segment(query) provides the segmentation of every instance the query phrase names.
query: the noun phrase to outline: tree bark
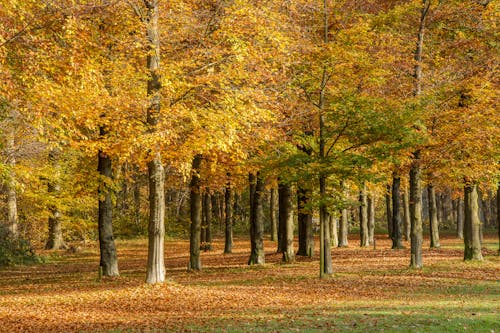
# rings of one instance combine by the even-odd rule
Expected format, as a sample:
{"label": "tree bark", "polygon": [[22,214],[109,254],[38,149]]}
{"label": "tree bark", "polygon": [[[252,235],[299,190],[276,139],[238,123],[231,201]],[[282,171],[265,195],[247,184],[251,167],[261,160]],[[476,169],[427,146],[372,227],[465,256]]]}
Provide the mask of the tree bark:
{"label": "tree bark", "polygon": [[[329,229],[327,225],[327,211],[325,202],[326,196],[326,181],[327,177],[325,174],[321,173],[319,177],[320,195],[319,213],[320,217],[320,278],[322,278],[333,273],[331,250],[329,235]],[[322,162],[326,158],[325,141],[325,100],[326,86],[328,81],[327,76],[327,69],[324,64],[322,72],[322,77],[320,87],[320,93],[318,106],[319,110],[319,157]],[[328,36],[329,32],[328,13],[327,0],[323,0],[323,44],[328,44],[329,40]]]}
{"label": "tree bark", "polygon": [[330,238],[330,242],[332,247],[338,247],[339,242],[338,233],[338,218],[332,215],[329,215]]}
{"label": "tree bark", "polygon": [[277,189],[273,187],[270,191],[270,214],[271,234],[271,241],[277,241],[278,239],[278,232],[277,227],[278,225],[276,215],[277,217],[276,210],[276,205]]}
{"label": "tree bark", "polygon": [[463,236],[464,222],[464,203],[462,199],[458,197],[457,202],[456,222],[457,230],[457,238],[462,239],[463,239],[464,235]]}
{"label": "tree bark", "polygon": [[[165,281],[164,248],[164,240],[165,226],[164,222],[165,214],[164,185],[164,170],[161,158],[159,147],[154,147],[153,158],[148,164],[149,184],[149,212],[148,235],[148,257],[146,281],[148,284],[161,283]],[[159,14],[158,0],[144,0],[146,7],[146,13],[144,21],[146,22],[146,37],[148,42],[147,61],[147,66],[150,75],[147,84],[147,95],[149,98],[149,104],[147,112],[147,122],[150,132],[156,131],[160,115],[160,91],[161,87],[160,72],[160,46],[158,20]]]}
{"label": "tree bark", "polygon": [[423,268],[422,248],[423,240],[422,213],[422,198],[421,181],[420,158],[420,152],[418,151],[414,153],[410,171],[410,207],[411,229],[411,256],[410,267],[413,268],[419,269]]}
{"label": "tree bark", "polygon": [[481,223],[479,215],[477,184],[466,183],[464,190],[464,204],[465,208],[464,231],[464,260],[476,260],[481,261],[482,259],[480,233]]}
{"label": "tree bark", "polygon": [[439,233],[439,222],[437,214],[437,210],[436,195],[434,187],[432,184],[429,184],[428,187],[429,212],[430,239],[430,248],[440,248]]}
{"label": "tree bark", "polygon": [[264,216],[263,211],[263,206],[264,184],[259,171],[255,177],[252,173],[249,178],[250,181],[251,193],[250,197],[252,201],[251,203],[250,222],[251,252],[251,254],[248,263],[250,265],[260,265],[265,263],[265,256],[263,238],[264,229],[263,220]]}
{"label": "tree bark", "polygon": [[400,177],[396,175],[393,176],[392,195],[392,210],[393,214],[392,219],[392,236],[391,234],[392,242],[392,249],[402,249],[403,247],[402,243],[401,222],[401,208],[400,204],[401,200],[400,189]]}
{"label": "tree bark", "polygon": [[403,204],[404,214],[404,239],[407,241],[411,240],[410,239],[411,226],[410,217],[410,209],[409,205],[408,194],[406,190],[402,193]]}
{"label": "tree bark", "polygon": [[367,185],[363,184],[359,196],[359,201],[360,205],[359,210],[360,234],[360,246],[365,247],[369,246],[368,233],[368,208],[366,190],[366,186]]}
{"label": "tree bark", "polygon": [[392,210],[391,190],[391,186],[388,184],[386,188],[387,188],[385,195],[386,210],[387,228],[389,238],[391,238],[393,232],[392,227],[393,229],[393,224],[392,217],[393,219]]}
{"label": "tree bark", "polygon": [[341,211],[341,219],[339,227],[339,237],[340,235],[339,242],[339,247],[347,247],[348,245],[348,212],[347,208],[343,208]]}
{"label": "tree bark", "polygon": [[[325,204],[322,200],[320,203],[320,251],[320,278],[324,277],[333,273],[333,267],[332,263],[330,235],[328,225],[327,227],[328,215]],[[326,178],[323,174],[320,177],[320,198],[325,198],[326,194]]]}
{"label": "tree bark", "polygon": [[311,198],[311,191],[304,188],[298,185],[297,192],[298,222],[298,233],[299,247],[297,255],[304,256],[312,257],[314,253],[313,217],[309,210],[311,208],[309,207]]}
{"label": "tree bark", "polygon": [[[7,164],[9,169],[6,182],[5,183],[7,195],[7,221],[9,236],[13,238],[18,238],[19,236],[18,214],[17,203],[17,195],[15,187],[16,182],[15,181],[14,171],[12,171],[16,168],[15,147],[15,142],[13,129],[11,129],[12,133],[8,133],[7,144]],[[13,119],[15,117],[12,115]]]}
{"label": "tree bark", "polygon": [[59,179],[60,175],[59,158],[60,152],[58,148],[54,148],[49,151],[48,157],[49,163],[53,169],[53,179],[49,179],[48,184],[48,195],[53,202],[49,205],[48,232],[48,239],[45,248],[51,250],[57,250],[66,248],[63,237],[62,230],[61,213],[57,203],[57,198],[60,194],[60,184]]}
{"label": "tree bark", "polygon": [[293,214],[292,195],[292,191],[290,185],[280,182],[278,187],[279,203],[279,217],[280,225],[285,225],[283,256],[283,262],[287,263],[291,263],[295,261],[295,256],[293,246]]}
{"label": "tree bark", "polygon": [[[107,155],[100,151],[98,154],[98,170],[102,180],[98,190],[99,201],[98,210],[98,226],[99,236],[100,258],[100,268],[101,266],[103,276],[119,276],[117,256],[114,240],[112,222],[112,210],[113,208],[111,194],[111,190],[107,183],[112,181],[112,170],[111,159]],[[101,127],[101,135],[104,134]]]}
{"label": "tree bark", "polygon": [[192,170],[190,186],[190,216],[191,220],[190,233],[190,259],[188,267],[188,270],[198,271],[201,270],[200,246],[202,211],[202,198],[200,182],[200,176],[199,174],[202,160],[202,156],[199,154],[193,158],[192,165]]}
{"label": "tree bark", "polygon": [[368,199],[368,240],[369,244],[374,244],[375,221],[375,199],[373,194],[369,194]]}
{"label": "tree bark", "polygon": [[229,181],[226,187],[224,199],[225,199],[225,240],[224,253],[229,254],[227,253],[232,253],[233,239],[232,227],[233,221],[233,216],[232,195],[232,191]]}
{"label": "tree bark", "polygon": [[212,202],[210,193],[205,193],[204,196],[205,217],[204,228],[205,229],[204,234],[204,239],[203,250],[206,251],[211,251],[212,249],[212,236],[211,232],[212,218],[212,207],[211,202]]}

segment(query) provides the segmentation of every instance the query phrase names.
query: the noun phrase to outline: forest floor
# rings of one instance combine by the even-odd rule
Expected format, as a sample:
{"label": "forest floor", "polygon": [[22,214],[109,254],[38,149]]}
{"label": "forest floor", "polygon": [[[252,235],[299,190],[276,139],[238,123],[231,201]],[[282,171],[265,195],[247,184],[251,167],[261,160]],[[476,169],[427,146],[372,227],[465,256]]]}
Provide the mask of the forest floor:
{"label": "forest floor", "polygon": [[333,277],[319,280],[318,258],[298,258],[295,264],[280,264],[281,256],[275,253],[275,242],[266,241],[266,266],[250,267],[246,265],[249,254],[249,241],[244,238],[236,238],[233,254],[223,255],[223,239],[215,239],[213,251],[202,253],[203,272],[187,273],[189,241],[166,241],[167,282],[161,285],[148,285],[144,284],[147,253],[147,240],[118,240],[117,245],[121,277],[98,280],[98,248],[96,243],[89,244],[79,253],[41,251],[49,258],[46,264],[5,268],[0,270],[0,332],[346,332],[500,332],[500,258],[497,254],[498,244],[494,236],[485,236],[484,262],[463,262],[463,242],[452,237],[443,237],[441,250],[428,250],[428,241],[424,242],[424,270],[408,270],[409,250],[390,250],[390,240],[379,234],[376,248],[359,248],[355,236],[350,241],[350,247],[333,249]]}

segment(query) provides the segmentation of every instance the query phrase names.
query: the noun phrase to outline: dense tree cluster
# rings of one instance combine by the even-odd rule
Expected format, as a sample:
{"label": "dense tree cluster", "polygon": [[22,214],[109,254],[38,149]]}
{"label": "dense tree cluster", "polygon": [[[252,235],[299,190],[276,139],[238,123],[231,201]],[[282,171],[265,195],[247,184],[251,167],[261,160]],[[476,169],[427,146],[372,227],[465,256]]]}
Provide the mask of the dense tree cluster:
{"label": "dense tree cluster", "polygon": [[[422,268],[423,219],[429,217],[431,246],[439,248],[439,221],[456,221],[465,246],[464,259],[481,259],[481,221],[494,225],[494,199],[500,177],[500,120],[498,100],[498,3],[450,0],[366,1],[248,1],[230,0],[191,1],[129,0],[110,1],[6,0],[0,9],[0,97],[1,175],[6,227],[10,238],[43,241],[49,249],[66,248],[66,242],[91,238],[99,239],[102,274],[112,276],[120,274],[113,235],[149,235],[148,283],[164,282],[163,246],[165,230],[173,235],[188,231],[191,239],[189,270],[201,270],[200,250],[210,251],[215,223],[225,228],[225,253],[231,252],[234,220],[248,221],[251,243],[250,264],[264,264],[263,242],[268,220],[271,235],[286,262],[294,261],[294,214],[297,218],[299,241],[298,255],[313,256],[316,216],[319,220],[321,277],[332,273],[331,246],[347,246],[348,221],[356,217],[362,246],[373,246],[377,199],[386,196],[387,228],[395,249],[403,247],[403,239],[411,241],[411,267]],[[429,209],[422,208],[422,194]]]}

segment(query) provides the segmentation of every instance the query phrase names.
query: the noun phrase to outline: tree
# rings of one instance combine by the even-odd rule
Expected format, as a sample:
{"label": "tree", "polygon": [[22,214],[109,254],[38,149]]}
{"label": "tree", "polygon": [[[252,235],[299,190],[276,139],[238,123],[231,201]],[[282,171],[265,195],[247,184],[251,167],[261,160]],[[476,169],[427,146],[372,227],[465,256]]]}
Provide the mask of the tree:
{"label": "tree", "polygon": [[400,189],[400,177],[396,175],[393,175],[392,196],[392,214],[393,212],[392,221],[392,236],[391,234],[392,242],[392,249],[399,249],[403,248],[402,241],[401,224],[401,209],[400,204],[401,200]]}
{"label": "tree", "polygon": [[193,158],[192,167],[192,171],[190,187],[190,214],[191,218],[190,229],[190,257],[188,267],[189,270],[197,271],[201,270],[200,245],[200,238],[202,219],[202,198],[200,182],[200,171],[202,159],[202,155],[197,155]]}
{"label": "tree", "polygon": [[360,247],[366,247],[370,245],[369,242],[368,219],[368,206],[366,190],[366,184],[363,184],[359,195],[359,201],[360,205],[359,209],[360,231]]}
{"label": "tree", "polygon": [[251,253],[248,262],[249,265],[261,265],[265,263],[265,257],[263,239],[263,206],[264,184],[261,174],[257,171],[257,175],[251,174],[249,175],[250,189],[250,199],[251,203],[250,208],[250,227]]}
{"label": "tree", "polygon": [[464,191],[465,212],[464,231],[464,242],[465,246],[464,255],[464,260],[483,260],[481,249],[480,231],[479,230],[481,226],[481,222],[479,218],[478,198],[477,189],[477,184],[470,183],[466,183]]}
{"label": "tree", "polygon": [[278,189],[279,203],[279,217],[280,225],[283,225],[285,231],[283,237],[283,261],[286,263],[291,263],[295,261],[295,255],[293,247],[293,216],[292,195],[292,191],[290,185],[280,182]]}
{"label": "tree", "polygon": [[232,229],[233,219],[232,191],[230,182],[228,182],[225,190],[225,194],[224,199],[225,197],[225,238],[224,253],[232,253],[233,237]]}
{"label": "tree", "polygon": [[298,185],[297,190],[297,208],[298,212],[297,215],[298,223],[299,245],[297,255],[304,256],[312,257],[314,254],[313,219],[312,213],[310,211],[311,207],[311,190],[306,189],[302,186]]}
{"label": "tree", "polygon": [[[165,228],[164,223],[165,211],[164,188],[164,170],[161,158],[159,147],[153,147],[152,158],[148,164],[149,184],[149,200],[150,206],[148,232],[148,258],[146,282],[151,284],[164,282],[165,278],[164,253],[164,234]],[[160,102],[160,91],[161,87],[160,68],[160,41],[158,20],[159,18],[159,0],[151,0],[149,1],[144,1],[146,12],[143,21],[146,26],[146,34],[148,43],[147,62],[147,66],[150,75],[148,80],[147,89],[147,94],[150,99],[147,111],[147,122],[150,132],[156,131],[160,116],[161,107]]]}
{"label": "tree", "polygon": [[430,222],[429,220],[430,230],[430,248],[440,248],[439,235],[439,223],[437,214],[436,195],[434,187],[432,183],[427,186],[428,191],[429,209],[429,216]]}

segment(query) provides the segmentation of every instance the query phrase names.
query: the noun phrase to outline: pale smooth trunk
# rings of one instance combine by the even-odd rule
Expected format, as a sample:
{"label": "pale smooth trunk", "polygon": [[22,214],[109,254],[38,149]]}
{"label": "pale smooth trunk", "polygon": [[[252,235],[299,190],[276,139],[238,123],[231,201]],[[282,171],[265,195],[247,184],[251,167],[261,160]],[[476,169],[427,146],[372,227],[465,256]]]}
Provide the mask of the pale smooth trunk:
{"label": "pale smooth trunk", "polygon": [[484,259],[481,252],[481,241],[480,236],[481,222],[479,216],[478,193],[476,184],[466,184],[464,190],[464,204],[465,208],[464,221],[464,260],[475,260],[480,261]]}
{"label": "pale smooth trunk", "polygon": [[437,213],[438,209],[437,208],[436,195],[434,187],[431,183],[428,186],[429,216],[430,236],[430,248],[440,248],[439,233],[439,221]]}

